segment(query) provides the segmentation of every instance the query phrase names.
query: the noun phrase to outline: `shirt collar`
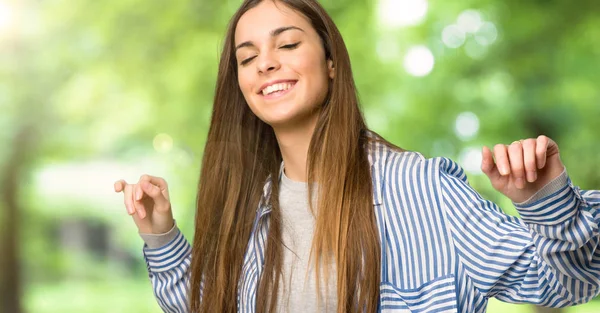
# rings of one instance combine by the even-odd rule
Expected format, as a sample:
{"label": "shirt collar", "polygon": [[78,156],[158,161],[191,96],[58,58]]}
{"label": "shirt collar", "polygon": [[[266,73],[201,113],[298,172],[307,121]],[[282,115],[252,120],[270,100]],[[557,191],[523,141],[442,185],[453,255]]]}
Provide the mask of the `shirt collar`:
{"label": "shirt collar", "polygon": [[[369,146],[368,161],[369,161],[372,179],[373,193],[373,205],[378,205],[382,203],[382,183],[381,162],[379,161],[380,149],[379,144],[375,143],[370,143]],[[272,209],[268,201],[270,198],[272,182],[272,176],[269,174],[264,185],[261,200],[258,207],[258,212],[259,218],[266,214],[270,213]],[[281,175],[283,167],[283,161],[281,167],[280,165],[279,175]]]}

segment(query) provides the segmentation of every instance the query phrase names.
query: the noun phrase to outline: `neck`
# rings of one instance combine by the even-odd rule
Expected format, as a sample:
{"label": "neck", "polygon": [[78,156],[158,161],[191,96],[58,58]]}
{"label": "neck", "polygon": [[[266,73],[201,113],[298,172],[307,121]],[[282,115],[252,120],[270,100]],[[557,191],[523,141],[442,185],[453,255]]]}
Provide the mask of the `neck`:
{"label": "neck", "polygon": [[274,129],[283,160],[284,164],[284,171],[286,176],[293,181],[303,182],[307,182],[307,160],[308,150],[310,143],[316,124],[318,118],[318,114],[315,114],[304,123],[295,127],[281,128]]}

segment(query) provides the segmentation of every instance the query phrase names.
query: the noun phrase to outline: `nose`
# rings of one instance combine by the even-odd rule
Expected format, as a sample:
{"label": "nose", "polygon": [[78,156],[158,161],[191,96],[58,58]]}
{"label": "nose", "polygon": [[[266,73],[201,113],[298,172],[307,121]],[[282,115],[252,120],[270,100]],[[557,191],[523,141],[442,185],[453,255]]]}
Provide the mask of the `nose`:
{"label": "nose", "polygon": [[281,67],[280,63],[272,53],[264,53],[263,55],[258,57],[257,68],[259,74],[264,74],[270,72],[276,71]]}

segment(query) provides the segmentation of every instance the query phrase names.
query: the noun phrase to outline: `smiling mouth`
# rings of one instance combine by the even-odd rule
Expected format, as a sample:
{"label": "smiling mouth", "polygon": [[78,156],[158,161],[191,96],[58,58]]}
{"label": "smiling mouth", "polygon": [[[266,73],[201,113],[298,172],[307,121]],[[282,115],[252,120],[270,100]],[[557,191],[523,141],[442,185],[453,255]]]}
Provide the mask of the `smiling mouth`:
{"label": "smiling mouth", "polygon": [[295,86],[297,82],[298,81],[288,81],[290,82],[286,82],[274,84],[267,87],[263,89],[260,93],[265,99],[273,99],[278,98],[290,92]]}

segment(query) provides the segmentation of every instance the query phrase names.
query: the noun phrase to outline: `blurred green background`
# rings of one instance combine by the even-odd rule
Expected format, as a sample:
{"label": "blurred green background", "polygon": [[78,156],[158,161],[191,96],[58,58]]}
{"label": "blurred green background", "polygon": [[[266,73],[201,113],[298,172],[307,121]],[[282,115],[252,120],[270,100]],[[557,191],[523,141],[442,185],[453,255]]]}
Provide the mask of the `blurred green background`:
{"label": "blurred green background", "polygon": [[[161,312],[153,296],[141,253],[142,241],[125,210],[121,194],[113,193],[113,182],[122,178],[134,183],[144,172],[163,177],[169,182],[176,219],[188,238],[192,237],[196,182],[211,110],[219,53],[227,21],[241,0],[154,1],[124,0],[22,0],[0,0],[0,273],[0,313]],[[422,152],[427,157],[446,156],[457,160],[468,172],[471,183],[486,197],[497,202],[508,214],[517,214],[509,201],[494,190],[479,169],[481,147],[544,134],[557,141],[572,180],[584,189],[600,189],[600,152],[598,123],[600,116],[600,94],[598,83],[600,64],[600,5],[597,0],[563,1],[470,0],[462,1],[386,0],[322,0],[343,34],[352,59],[355,76],[369,127],[403,148]],[[533,306],[505,304],[492,299],[488,312],[537,312]],[[600,312],[600,301],[562,310],[566,312]]]}

